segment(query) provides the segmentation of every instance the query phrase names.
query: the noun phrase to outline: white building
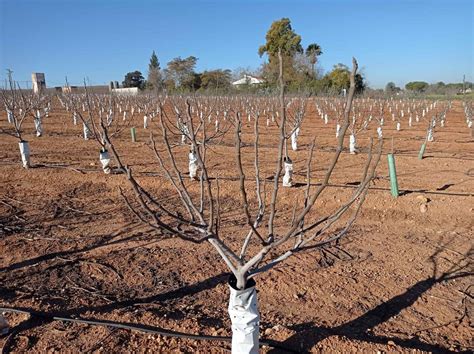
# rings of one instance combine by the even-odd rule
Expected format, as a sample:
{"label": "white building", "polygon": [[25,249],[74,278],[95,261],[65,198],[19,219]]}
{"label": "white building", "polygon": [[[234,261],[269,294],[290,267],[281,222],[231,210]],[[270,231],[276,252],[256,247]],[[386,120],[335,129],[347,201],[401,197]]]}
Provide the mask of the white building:
{"label": "white building", "polygon": [[45,74],[43,73],[32,73],[32,82],[33,92],[37,94],[38,93],[42,92],[46,87]]}
{"label": "white building", "polygon": [[120,95],[136,95],[139,93],[139,89],[136,87],[130,87],[128,88],[114,88],[110,90],[112,93]]}
{"label": "white building", "polygon": [[249,75],[244,75],[244,77],[236,81],[232,82],[233,87],[234,86],[247,85],[258,85],[264,83],[264,80],[259,78],[254,77]]}

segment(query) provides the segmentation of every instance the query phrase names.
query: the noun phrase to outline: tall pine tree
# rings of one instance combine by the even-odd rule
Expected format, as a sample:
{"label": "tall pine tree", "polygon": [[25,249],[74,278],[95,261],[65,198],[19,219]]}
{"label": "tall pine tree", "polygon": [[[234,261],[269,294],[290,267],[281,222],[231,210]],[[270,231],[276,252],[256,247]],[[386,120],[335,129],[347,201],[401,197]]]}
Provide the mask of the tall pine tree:
{"label": "tall pine tree", "polygon": [[160,90],[162,86],[162,81],[160,69],[160,65],[156,54],[154,50],[153,52],[150,61],[148,69],[148,73],[147,86],[151,89],[156,90]]}

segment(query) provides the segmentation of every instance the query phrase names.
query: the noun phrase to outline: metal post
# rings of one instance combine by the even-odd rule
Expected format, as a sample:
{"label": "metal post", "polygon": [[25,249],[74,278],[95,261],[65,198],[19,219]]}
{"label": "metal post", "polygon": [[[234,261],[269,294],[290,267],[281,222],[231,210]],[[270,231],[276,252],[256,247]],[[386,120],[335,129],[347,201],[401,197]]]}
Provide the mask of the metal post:
{"label": "metal post", "polygon": [[391,193],[393,197],[398,197],[399,195],[398,184],[396,170],[395,163],[395,159],[393,154],[388,154],[387,156],[388,158],[389,172],[391,188]]}
{"label": "metal post", "polygon": [[426,143],[427,142],[423,143],[420,150],[418,155],[418,159],[422,160],[423,158],[424,153],[426,148]]}

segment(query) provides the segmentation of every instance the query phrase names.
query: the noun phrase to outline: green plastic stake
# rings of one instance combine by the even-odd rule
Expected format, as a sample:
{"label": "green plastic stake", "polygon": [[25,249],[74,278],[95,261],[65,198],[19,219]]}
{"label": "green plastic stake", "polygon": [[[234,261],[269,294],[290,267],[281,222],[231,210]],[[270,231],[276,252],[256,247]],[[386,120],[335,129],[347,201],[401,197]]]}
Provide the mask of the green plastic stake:
{"label": "green plastic stake", "polygon": [[136,132],[135,127],[132,127],[131,130],[131,134],[132,142],[136,142]]}
{"label": "green plastic stake", "polygon": [[423,158],[426,147],[426,143],[427,142],[423,143],[419,152],[418,159],[422,160]]}
{"label": "green plastic stake", "polygon": [[395,159],[393,154],[389,154],[387,155],[388,159],[389,171],[391,190],[391,193],[393,197],[398,197],[399,195],[398,184],[396,170],[395,163]]}

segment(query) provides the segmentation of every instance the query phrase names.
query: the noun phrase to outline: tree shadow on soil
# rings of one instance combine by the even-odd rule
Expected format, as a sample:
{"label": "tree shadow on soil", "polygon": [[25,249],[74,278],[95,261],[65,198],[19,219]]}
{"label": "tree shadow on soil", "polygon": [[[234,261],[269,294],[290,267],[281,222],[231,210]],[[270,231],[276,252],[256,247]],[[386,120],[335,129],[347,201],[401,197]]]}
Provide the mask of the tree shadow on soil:
{"label": "tree shadow on soil", "polygon": [[[451,353],[452,351],[440,345],[426,343],[415,337],[407,339],[387,336],[381,336],[370,333],[372,329],[381,324],[398,315],[403,310],[411,306],[425,293],[435,285],[446,281],[468,277],[474,275],[474,272],[470,271],[472,265],[468,259],[472,254],[474,248],[471,247],[462,260],[452,266],[450,269],[439,276],[436,276],[437,270],[436,256],[441,252],[441,248],[436,251],[430,258],[434,266],[433,275],[429,278],[418,282],[411,286],[403,293],[379,305],[355,319],[335,327],[329,327],[317,325],[313,323],[302,323],[289,328],[297,332],[282,343],[282,344],[288,347],[298,348],[302,352],[309,352],[316,344],[329,337],[334,336],[341,336],[350,339],[370,343],[387,345],[390,340],[394,344],[407,349],[414,349],[437,353]],[[276,349],[269,352],[272,353],[285,353]]]}
{"label": "tree shadow on soil", "polygon": [[[38,327],[50,322],[56,317],[71,318],[78,318],[85,313],[109,313],[115,310],[118,310],[137,305],[144,305],[163,302],[170,300],[174,300],[193,295],[203,291],[215,288],[219,284],[227,281],[230,273],[222,273],[193,284],[183,286],[177,289],[142,298],[135,298],[119,301],[104,305],[75,308],[64,311],[50,312],[37,311],[31,308],[15,307],[16,309],[29,312],[32,316],[28,320],[24,321],[12,329],[10,334],[3,348],[3,352],[9,352],[14,346],[14,339],[20,332]],[[150,326],[144,325],[143,328],[168,331],[156,326]],[[134,323],[138,328],[142,325]],[[212,326],[217,326],[215,322]],[[167,313],[167,317],[170,315]],[[164,315],[163,311],[161,314]]]}
{"label": "tree shadow on soil", "polygon": [[110,304],[95,306],[89,306],[81,308],[72,309],[64,312],[61,314],[68,315],[79,315],[88,312],[109,312],[140,304],[144,305],[153,303],[179,299],[187,296],[194,295],[203,291],[215,288],[219,284],[225,282],[229,276],[229,273],[221,273],[196,283],[183,286],[177,289],[142,298],[134,298],[121,301],[117,301]]}
{"label": "tree shadow on soil", "polygon": [[[372,334],[371,330],[377,326],[389,320],[411,306],[425,293],[435,285],[446,281],[468,277],[474,274],[470,269],[471,265],[469,258],[472,256],[473,248],[469,250],[459,262],[453,264],[450,269],[440,275],[436,276],[438,268],[436,260],[436,256],[443,250],[441,246],[430,258],[433,264],[433,275],[427,279],[419,281],[410,287],[403,293],[379,305],[357,318],[335,327],[320,326],[313,323],[302,323],[291,327],[296,333],[281,343],[284,347],[293,348],[300,352],[308,352],[318,343],[331,336],[342,336],[349,339],[377,344],[387,345],[389,341],[400,347],[408,349],[415,349],[437,353],[450,353],[453,352],[439,344],[426,343],[415,337],[408,339]],[[215,288],[219,284],[225,282],[228,277],[229,273],[222,273],[193,284],[183,286],[173,290],[142,298],[134,298],[110,303],[104,305],[80,307],[58,312],[44,312],[36,311],[30,308],[17,308],[33,314],[34,321],[21,324],[12,329],[12,333],[4,347],[4,351],[12,348],[15,335],[23,331],[31,329],[49,322],[55,317],[71,317],[78,318],[85,313],[108,313],[138,305],[149,305],[177,299],[196,294],[203,291]],[[273,349],[269,353],[286,353],[280,349]]]}
{"label": "tree shadow on soil", "polygon": [[7,272],[20,269],[25,267],[34,266],[40,263],[57,258],[79,254],[84,253],[103,247],[120,244],[134,239],[147,233],[144,231],[135,233],[125,238],[122,238],[114,241],[108,242],[111,240],[130,230],[131,228],[123,227],[117,231],[104,236],[99,241],[81,249],[77,249],[71,250],[54,252],[21,261],[10,265],[6,267],[0,268],[0,273]]}

